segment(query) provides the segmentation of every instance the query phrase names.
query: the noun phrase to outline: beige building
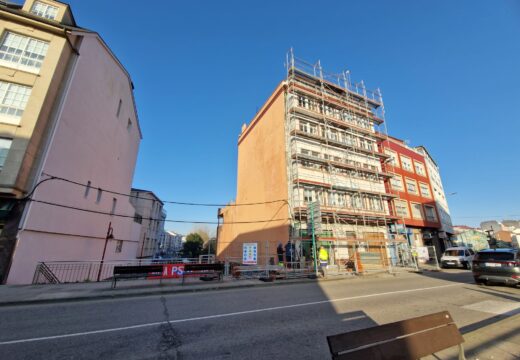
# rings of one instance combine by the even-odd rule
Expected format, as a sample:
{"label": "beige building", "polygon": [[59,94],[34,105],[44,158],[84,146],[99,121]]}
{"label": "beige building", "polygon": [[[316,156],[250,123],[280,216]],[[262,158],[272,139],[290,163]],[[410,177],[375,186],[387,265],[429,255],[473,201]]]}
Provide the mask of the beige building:
{"label": "beige building", "polygon": [[[108,227],[113,227],[114,239],[108,243],[106,259],[135,258],[140,227],[129,219],[114,216],[118,213],[133,214],[134,210],[128,198],[104,190],[129,194],[141,135],[133,95],[133,85],[127,72],[100,36],[95,32],[78,27],[68,4],[51,0],[26,0],[22,6],[0,1],[0,225],[0,281],[12,283],[31,283],[37,262],[57,260],[100,260]],[[71,180],[79,184],[56,180],[48,180],[51,175]],[[28,195],[39,202],[22,200]],[[72,208],[89,210],[81,212]]]}
{"label": "beige building", "polygon": [[131,194],[132,196],[130,200],[135,209],[134,222],[141,224],[141,230],[139,238],[139,244],[136,256],[138,258],[147,258],[152,257],[160,251],[161,242],[164,238],[164,223],[166,219],[166,213],[163,207],[163,202],[151,191],[133,188]]}
{"label": "beige building", "polygon": [[362,83],[352,83],[348,72],[338,75],[325,74],[320,64],[308,64],[295,58],[289,53],[287,79],[278,86],[250,123],[244,126],[238,140],[238,165],[236,202],[218,211],[221,221],[218,235],[217,256],[221,258],[242,258],[242,243],[257,242],[259,256],[275,257],[277,244],[286,244],[291,238],[300,254],[310,254],[311,235],[309,225],[309,203],[319,204],[321,215],[321,228],[318,233],[318,246],[323,245],[328,249],[331,262],[352,256],[352,247],[354,243],[361,247],[384,241],[387,237],[387,224],[396,220],[389,212],[388,200],[396,196],[386,193],[384,180],[390,176],[382,170],[382,162],[388,158],[378,147],[377,142],[385,138],[384,131],[376,131],[383,122],[383,104],[380,92],[369,92]]}

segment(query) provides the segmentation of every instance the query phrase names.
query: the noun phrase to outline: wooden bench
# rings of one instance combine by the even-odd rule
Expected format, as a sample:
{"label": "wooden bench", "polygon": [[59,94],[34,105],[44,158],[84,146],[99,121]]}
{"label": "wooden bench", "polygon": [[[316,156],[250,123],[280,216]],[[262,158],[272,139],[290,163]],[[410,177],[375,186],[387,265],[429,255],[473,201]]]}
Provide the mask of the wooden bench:
{"label": "wooden bench", "polygon": [[139,266],[115,266],[113,272],[112,284],[112,288],[116,288],[117,280],[128,279],[135,279],[151,277],[151,276],[158,277],[162,277],[163,265],[143,265]]}
{"label": "wooden bench", "polygon": [[182,284],[184,284],[186,277],[195,276],[199,276],[207,278],[213,280],[211,279],[218,278],[221,282],[224,269],[224,264],[220,263],[215,263],[213,264],[184,264],[184,270],[182,276]]}
{"label": "wooden bench", "polygon": [[363,360],[368,359],[382,360],[393,359],[403,359],[416,360],[453,346],[459,346],[459,360],[465,360],[463,345],[464,340],[448,311],[441,312],[396,322],[327,337],[330,350],[333,359]]}

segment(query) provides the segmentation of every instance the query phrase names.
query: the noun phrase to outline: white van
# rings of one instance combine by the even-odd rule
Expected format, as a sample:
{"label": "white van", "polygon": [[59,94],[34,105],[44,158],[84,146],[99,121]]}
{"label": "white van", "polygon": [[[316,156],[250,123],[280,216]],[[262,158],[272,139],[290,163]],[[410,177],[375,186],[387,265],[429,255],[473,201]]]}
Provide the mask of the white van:
{"label": "white van", "polygon": [[460,267],[468,269],[471,269],[473,260],[475,253],[471,248],[463,247],[452,247],[447,249],[444,253],[441,258],[441,268],[454,267]]}

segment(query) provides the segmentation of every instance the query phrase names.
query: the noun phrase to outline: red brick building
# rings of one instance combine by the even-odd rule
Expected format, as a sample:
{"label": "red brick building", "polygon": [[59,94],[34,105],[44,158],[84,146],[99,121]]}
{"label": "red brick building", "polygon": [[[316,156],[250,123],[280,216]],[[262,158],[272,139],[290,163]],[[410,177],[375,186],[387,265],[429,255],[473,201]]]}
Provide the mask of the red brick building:
{"label": "red brick building", "polygon": [[435,202],[424,156],[409,147],[401,140],[389,136],[387,140],[379,142],[380,150],[391,157],[383,163],[384,171],[395,175],[385,182],[386,191],[398,197],[389,201],[390,213],[399,218],[396,225],[390,225],[390,231],[397,237],[406,236],[410,245],[414,246],[433,245],[437,247],[437,252],[442,253],[444,246],[443,242],[438,240],[438,231],[441,226]]}

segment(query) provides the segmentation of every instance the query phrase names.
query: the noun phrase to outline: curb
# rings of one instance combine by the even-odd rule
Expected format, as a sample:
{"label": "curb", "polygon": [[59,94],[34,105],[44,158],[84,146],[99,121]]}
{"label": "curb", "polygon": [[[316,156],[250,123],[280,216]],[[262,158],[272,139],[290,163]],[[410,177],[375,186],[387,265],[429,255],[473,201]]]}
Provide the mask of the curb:
{"label": "curb", "polygon": [[392,277],[396,276],[395,274],[381,273],[379,274],[369,274],[337,278],[303,279],[293,279],[269,282],[262,282],[258,280],[258,283],[252,284],[240,284],[229,286],[223,286],[219,284],[208,287],[180,288],[174,288],[166,289],[161,286],[145,292],[135,293],[125,293],[99,294],[84,296],[77,296],[65,298],[47,299],[37,299],[14,301],[0,302],[0,307],[23,306],[58,303],[75,302],[79,302],[95,300],[107,300],[125,298],[133,298],[150,296],[182,294],[209,291],[222,291],[258,287],[278,286],[337,281],[354,280],[361,280],[365,278],[371,278]]}

